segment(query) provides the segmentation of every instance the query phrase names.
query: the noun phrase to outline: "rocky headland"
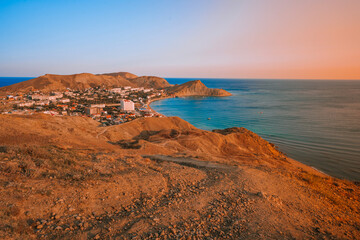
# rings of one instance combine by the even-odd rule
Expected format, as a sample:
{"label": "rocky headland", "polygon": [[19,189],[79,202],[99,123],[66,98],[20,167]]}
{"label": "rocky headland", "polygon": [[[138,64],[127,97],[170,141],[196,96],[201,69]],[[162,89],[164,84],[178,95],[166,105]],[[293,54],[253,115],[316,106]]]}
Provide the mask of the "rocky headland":
{"label": "rocky headland", "polygon": [[168,88],[168,92],[173,95],[182,97],[191,96],[231,96],[231,93],[227,92],[226,90],[220,89],[215,89],[206,87],[200,80],[193,80],[195,81],[190,81],[180,85],[173,86]]}

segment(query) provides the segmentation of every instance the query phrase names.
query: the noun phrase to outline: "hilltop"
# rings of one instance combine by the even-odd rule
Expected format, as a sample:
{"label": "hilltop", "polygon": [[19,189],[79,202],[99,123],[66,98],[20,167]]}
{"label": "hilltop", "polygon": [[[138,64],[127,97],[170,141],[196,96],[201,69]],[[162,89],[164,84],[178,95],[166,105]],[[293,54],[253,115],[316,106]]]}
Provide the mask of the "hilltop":
{"label": "hilltop", "polygon": [[138,76],[134,74],[126,72],[118,72],[93,75],[95,74],[86,73],[67,75],[60,75],[48,74],[26,81],[0,88],[0,92],[5,93],[25,93],[31,91],[39,90],[43,92],[60,91],[66,90],[68,88],[76,90],[83,90],[88,88],[103,87],[107,88],[131,86],[132,87],[138,87],[158,89],[166,89],[168,94],[176,96],[231,96],[230,93],[222,89],[212,89],[205,86],[200,80],[190,81],[183,84],[174,86],[170,84],[163,78],[152,76]]}
{"label": "hilltop", "polygon": [[158,118],[141,118],[128,123],[107,127],[99,127],[99,123],[89,118],[79,117],[53,117],[46,115],[36,114],[31,116],[0,115],[0,201],[3,206],[0,210],[0,238],[5,239],[111,239],[115,238],[166,239],[196,238],[207,239],[330,239],[357,238],[360,233],[360,188],[355,183],[330,177],[287,157],[274,146],[252,132],[243,128],[208,131],[200,130],[178,117]]}
{"label": "hilltop", "polygon": [[106,75],[110,76],[119,77],[119,76],[126,79],[133,79],[138,77],[137,75],[127,72],[114,72],[116,73],[111,73],[97,74],[100,75]]}
{"label": "hilltop", "polygon": [[228,92],[222,89],[214,89],[206,87],[200,80],[194,80],[196,81],[191,81],[178,85],[171,87],[168,89],[168,93],[177,96],[231,96],[231,93]]}
{"label": "hilltop", "polygon": [[98,87],[104,87],[108,88],[117,87],[122,87],[126,86],[135,87],[156,88],[156,89],[169,87],[171,86],[165,79],[157,77],[145,76],[139,77],[133,74],[125,72],[120,72],[118,73],[112,73],[93,75],[95,74],[85,73],[69,75],[60,75],[48,74],[26,81],[0,88],[0,91],[5,92],[27,92],[31,90],[39,90],[45,92],[66,90],[68,88],[77,90],[82,89]]}

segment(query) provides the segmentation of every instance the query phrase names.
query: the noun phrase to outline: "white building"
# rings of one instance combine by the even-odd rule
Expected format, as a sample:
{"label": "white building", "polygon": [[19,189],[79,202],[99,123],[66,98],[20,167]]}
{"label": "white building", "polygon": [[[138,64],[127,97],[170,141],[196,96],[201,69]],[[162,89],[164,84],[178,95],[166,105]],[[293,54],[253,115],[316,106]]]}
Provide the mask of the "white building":
{"label": "white building", "polygon": [[30,101],[28,102],[23,102],[16,105],[19,107],[30,107],[36,102],[34,101]]}
{"label": "white building", "polygon": [[48,100],[49,98],[49,96],[37,94],[33,94],[31,97],[32,100]]}
{"label": "white building", "polygon": [[63,97],[63,94],[59,93],[61,94],[56,94],[51,96],[47,95],[34,94],[31,96],[32,100],[45,100],[56,101],[56,99],[59,99]]}
{"label": "white building", "polygon": [[35,102],[36,107],[37,106],[41,106],[48,105],[50,104],[50,101],[48,100],[43,100],[41,101]]}
{"label": "white building", "polygon": [[60,100],[59,101],[59,102],[64,103],[69,103],[70,101],[70,99],[62,99]]}
{"label": "white building", "polygon": [[91,104],[90,107],[93,108],[105,108],[105,104]]}
{"label": "white building", "polygon": [[122,88],[114,88],[109,91],[111,92],[120,94],[124,92],[123,91]]}
{"label": "white building", "polygon": [[58,99],[63,97],[63,93],[57,92],[55,92],[51,94],[51,96],[55,96],[57,100]]}
{"label": "white building", "polygon": [[135,103],[130,100],[121,100],[120,103],[120,109],[124,111],[133,111],[135,109],[134,104]]}
{"label": "white building", "polygon": [[48,100],[52,101],[56,101],[57,97],[58,96],[48,96]]}

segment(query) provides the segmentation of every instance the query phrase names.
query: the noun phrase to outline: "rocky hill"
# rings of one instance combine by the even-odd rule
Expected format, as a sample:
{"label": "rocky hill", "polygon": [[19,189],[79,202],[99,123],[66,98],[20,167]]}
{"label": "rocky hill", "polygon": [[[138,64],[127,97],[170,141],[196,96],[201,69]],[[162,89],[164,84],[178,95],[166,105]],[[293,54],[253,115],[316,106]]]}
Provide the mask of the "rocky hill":
{"label": "rocky hill", "polygon": [[136,87],[155,88],[157,89],[171,86],[164,78],[144,76],[139,77],[133,74],[124,72],[120,72],[118,73],[112,73],[95,75],[89,73],[85,73],[69,75],[59,75],[47,74],[37,78],[0,88],[0,92],[27,92],[30,90],[40,90],[44,92],[64,90],[67,88],[76,89],[85,89],[91,87],[103,86],[104,87],[120,87],[129,86]]}
{"label": "rocky hill", "polygon": [[130,79],[137,78],[138,76],[134,74],[127,72],[115,72],[117,73],[113,73],[97,74],[100,75],[106,75],[110,76],[119,77],[119,76],[126,79]]}
{"label": "rocky hill", "polygon": [[30,116],[0,115],[0,203],[0,239],[157,239],[344,239],[357,239],[360,234],[360,187],[354,183],[330,177],[285,156],[272,145],[254,133],[242,128],[208,131],[198,129],[180,118],[144,118],[120,125],[100,128],[97,122],[90,118],[76,117],[54,117],[40,114]]}
{"label": "rocky hill", "polygon": [[173,86],[168,88],[168,93],[177,96],[231,96],[231,93],[227,92],[226,90],[220,89],[214,89],[206,87],[200,80],[196,80],[194,81],[190,81],[180,85]]}
{"label": "rocky hill", "polygon": [[137,86],[147,88],[151,88],[160,89],[172,86],[164,79],[159,77],[153,76],[138,76],[134,74],[126,72],[120,72],[116,73],[113,73],[101,74],[125,79]]}
{"label": "rocky hill", "polygon": [[27,92],[37,90],[45,92],[56,91],[61,91],[68,88],[78,90],[92,87],[92,88],[100,86],[108,88],[115,87],[122,87],[127,86],[160,89],[166,88],[168,93],[177,96],[231,96],[230,93],[222,89],[212,89],[205,86],[200,80],[192,81],[179,85],[174,86],[170,84],[163,78],[152,76],[137,76],[131,73],[125,72],[118,72],[93,75],[95,74],[86,73],[67,75],[60,75],[48,74],[26,81],[0,88],[0,93],[10,93]]}
{"label": "rocky hill", "polygon": [[172,86],[164,79],[159,77],[151,76],[142,76],[140,77],[129,79],[132,83],[138,86],[144,87],[147,88],[151,88],[160,89]]}

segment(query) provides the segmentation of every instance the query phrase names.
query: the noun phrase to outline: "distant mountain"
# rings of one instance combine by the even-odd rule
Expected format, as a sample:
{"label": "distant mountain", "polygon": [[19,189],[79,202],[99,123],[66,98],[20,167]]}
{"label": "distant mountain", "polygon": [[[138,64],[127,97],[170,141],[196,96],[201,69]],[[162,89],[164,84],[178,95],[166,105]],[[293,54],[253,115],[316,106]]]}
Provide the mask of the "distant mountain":
{"label": "distant mountain", "polygon": [[194,81],[190,81],[180,85],[176,85],[168,88],[167,91],[170,94],[177,96],[231,96],[231,93],[227,92],[226,90],[220,89],[214,89],[206,87],[200,80],[196,80]]}
{"label": "distant mountain", "polygon": [[115,87],[123,87],[127,86],[160,89],[167,89],[167,93],[177,96],[230,96],[230,93],[222,89],[211,89],[205,86],[200,80],[190,81],[180,85],[171,85],[163,78],[152,76],[139,76],[126,72],[117,72],[115,73],[96,74],[84,73],[69,75],[60,75],[48,74],[26,81],[0,88],[0,92],[5,93],[25,92],[37,90],[45,92],[66,90],[68,88],[78,90],[97,87],[99,86],[108,88]]}
{"label": "distant mountain", "polygon": [[167,82],[168,81],[164,79],[159,77],[151,76],[142,76],[136,78],[128,79],[130,82],[138,86],[140,86],[146,88],[152,88],[159,89],[168,87],[173,86]]}
{"label": "distant mountain", "polygon": [[152,88],[159,89],[168,87],[173,86],[170,84],[163,78],[158,77],[154,76],[138,76],[134,74],[127,72],[118,72],[116,73],[111,73],[99,74],[102,75],[111,76],[119,78],[123,78],[127,80],[136,86],[141,87],[148,88]]}
{"label": "distant mountain", "polygon": [[113,73],[97,74],[100,75],[105,75],[117,77],[121,77],[126,79],[130,79],[137,78],[138,76],[134,74],[127,72],[115,72],[117,73]]}
{"label": "distant mountain", "polygon": [[31,90],[40,90],[44,92],[63,90],[67,88],[76,89],[83,89],[101,86],[109,88],[110,87],[122,87],[126,86],[137,87],[154,88],[159,89],[171,86],[164,78],[143,76],[139,77],[133,74],[125,72],[119,72],[117,73],[110,73],[94,75],[95,74],[85,73],[69,75],[61,75],[47,74],[37,78],[0,88],[0,92],[27,92]]}

